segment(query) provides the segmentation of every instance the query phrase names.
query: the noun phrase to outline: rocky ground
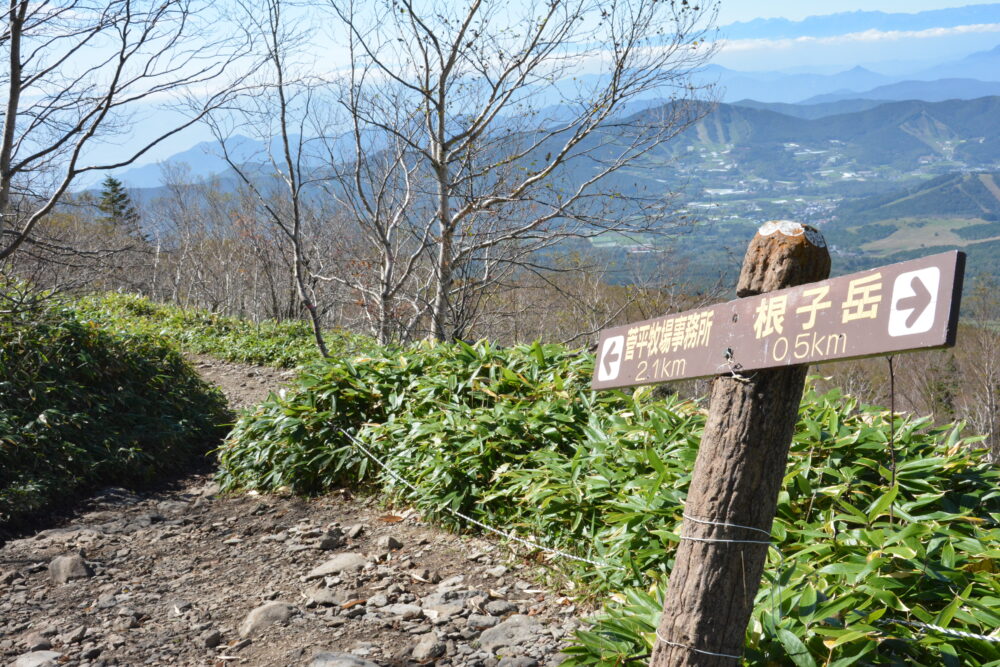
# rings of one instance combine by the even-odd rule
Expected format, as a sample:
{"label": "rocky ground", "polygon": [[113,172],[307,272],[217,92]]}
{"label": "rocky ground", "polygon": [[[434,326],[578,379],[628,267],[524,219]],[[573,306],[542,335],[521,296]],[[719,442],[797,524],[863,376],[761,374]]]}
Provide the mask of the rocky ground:
{"label": "rocky ground", "polygon": [[[356,497],[345,491],[314,500],[250,494],[220,496],[209,474],[194,473],[160,491],[142,494],[111,488],[86,501],[70,517],[0,547],[0,660],[16,667],[43,665],[312,665],[316,667],[358,667],[419,664],[528,667],[559,664],[559,650],[577,626],[579,611],[567,597],[539,588],[537,566],[512,560],[511,553],[491,541],[446,533],[424,523],[410,511],[386,511],[375,498]],[[291,375],[287,373],[198,358],[192,360],[205,377],[221,385],[235,407],[251,405]]]}

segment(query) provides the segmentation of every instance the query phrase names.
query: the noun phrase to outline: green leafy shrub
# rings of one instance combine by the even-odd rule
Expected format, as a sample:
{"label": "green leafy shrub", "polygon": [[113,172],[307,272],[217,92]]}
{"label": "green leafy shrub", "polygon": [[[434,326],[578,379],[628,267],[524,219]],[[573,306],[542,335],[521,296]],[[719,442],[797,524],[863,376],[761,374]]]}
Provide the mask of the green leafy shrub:
{"label": "green leafy shrub", "polygon": [[[746,664],[815,665],[1000,665],[1000,644],[957,637],[913,625],[922,623],[979,634],[991,634],[1000,624],[1000,582],[996,576],[1000,545],[999,471],[985,463],[959,436],[958,427],[929,428],[929,420],[895,419],[894,445],[898,462],[895,480],[888,466],[889,414],[879,408],[863,407],[836,392],[823,395],[805,394],[772,535],[781,558],[773,551],[748,632],[745,658]],[[633,588],[603,612],[593,629],[580,634],[568,665],[617,664],[628,656],[648,654],[654,642],[665,579],[650,589]]]}
{"label": "green leafy shrub", "polygon": [[204,384],[177,353],[157,338],[124,332],[108,333],[92,322],[83,322],[74,308],[56,302],[15,314],[0,314],[0,522],[13,523],[35,511],[73,497],[77,493],[103,485],[143,483],[188,464],[225,434],[220,425],[229,419],[222,395]]}
{"label": "green leafy shrub", "polygon": [[[648,387],[628,392],[590,392],[593,356],[549,344],[506,348],[458,344],[418,346],[351,360],[326,360],[309,366],[289,393],[273,396],[240,420],[221,452],[223,485],[268,489],[284,486],[313,494],[344,483],[366,483],[451,525],[462,525],[450,509],[593,560],[596,564],[561,560],[560,564],[592,595],[607,594],[614,600],[591,630],[579,633],[571,664],[617,664],[650,651],[665,583],[678,541],[682,510],[706,414],[696,403],[654,399]],[[773,554],[747,636],[747,664],[845,665],[852,664],[948,664],[957,655],[977,666],[1000,658],[993,644],[929,633],[896,621],[923,622],[985,634],[997,627],[999,591],[994,562],[1000,553],[998,472],[982,462],[955,428],[933,429],[926,420],[896,420],[894,442],[899,463],[894,484],[888,467],[888,414],[836,394],[806,394],[772,535],[784,559]],[[369,462],[345,431],[385,462],[389,472]]]}
{"label": "green leafy shrub", "polygon": [[[139,332],[164,336],[186,351],[244,363],[285,367],[292,367],[319,358],[310,324],[300,320],[251,322],[247,320],[157,303],[136,295],[108,293],[103,295],[84,298],[79,301],[78,308],[82,315],[113,329],[131,333]],[[336,357],[366,349],[370,344],[369,339],[339,330],[327,333],[327,345],[331,355]]]}

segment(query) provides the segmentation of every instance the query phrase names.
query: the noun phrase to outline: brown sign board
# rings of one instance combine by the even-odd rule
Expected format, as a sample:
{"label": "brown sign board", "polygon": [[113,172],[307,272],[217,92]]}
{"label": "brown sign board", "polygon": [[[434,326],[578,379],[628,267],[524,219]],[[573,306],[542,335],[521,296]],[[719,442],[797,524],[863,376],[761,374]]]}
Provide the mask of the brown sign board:
{"label": "brown sign board", "polygon": [[594,390],[649,384],[790,365],[812,364],[912,350],[954,345],[965,261],[964,252],[952,251],[848,275],[613,328],[601,332],[592,384]]}

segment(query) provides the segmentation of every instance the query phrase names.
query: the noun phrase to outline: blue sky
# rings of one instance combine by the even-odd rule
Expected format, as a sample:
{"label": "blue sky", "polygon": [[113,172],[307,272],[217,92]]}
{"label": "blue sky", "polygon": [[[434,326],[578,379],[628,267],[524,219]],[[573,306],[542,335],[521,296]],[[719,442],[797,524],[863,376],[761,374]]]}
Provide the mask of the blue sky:
{"label": "blue sky", "polygon": [[866,10],[890,12],[913,13],[929,10],[980,4],[992,4],[998,0],[826,0],[822,2],[798,0],[771,0],[764,2],[757,0],[721,0],[719,25],[740,21],[747,21],[757,18],[787,18],[793,20],[800,20],[808,16],[830,14],[849,11]]}

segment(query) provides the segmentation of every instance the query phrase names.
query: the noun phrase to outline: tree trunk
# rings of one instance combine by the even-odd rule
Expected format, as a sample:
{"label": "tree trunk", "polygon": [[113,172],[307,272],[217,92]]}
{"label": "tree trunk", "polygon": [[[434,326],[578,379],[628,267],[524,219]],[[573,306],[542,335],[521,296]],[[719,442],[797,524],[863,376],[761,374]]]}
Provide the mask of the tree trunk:
{"label": "tree trunk", "polygon": [[[451,224],[449,185],[449,176],[447,166],[439,165],[436,170],[438,193],[438,222],[439,226],[438,255],[435,269],[436,289],[432,312],[434,339],[445,343],[451,339],[448,323],[450,308],[449,300],[453,273],[452,262],[452,250],[454,231]],[[438,148],[439,152],[443,153],[443,148]]]}
{"label": "tree trunk", "polygon": [[[731,665],[741,659],[745,633],[765,563],[778,494],[786,468],[787,454],[797,419],[807,366],[754,371],[749,377],[721,376],[713,381],[708,419],[701,442],[685,508],[683,534],[670,580],[650,667]],[[825,279],[829,274],[830,258],[821,235],[813,229],[788,222],[764,225],[749,245],[736,291],[739,298]]]}

